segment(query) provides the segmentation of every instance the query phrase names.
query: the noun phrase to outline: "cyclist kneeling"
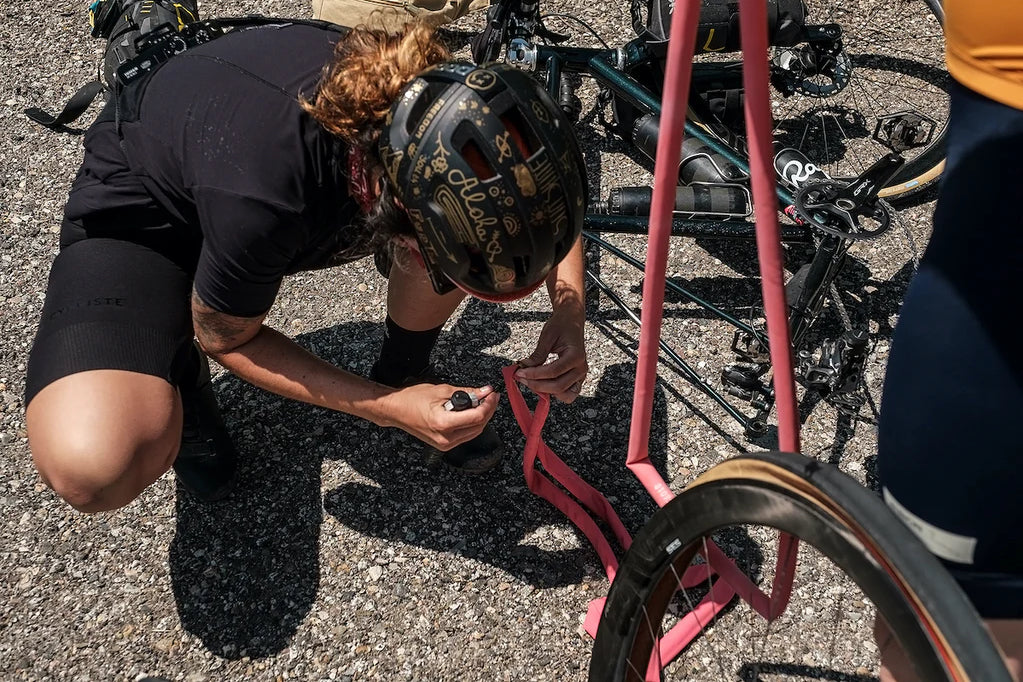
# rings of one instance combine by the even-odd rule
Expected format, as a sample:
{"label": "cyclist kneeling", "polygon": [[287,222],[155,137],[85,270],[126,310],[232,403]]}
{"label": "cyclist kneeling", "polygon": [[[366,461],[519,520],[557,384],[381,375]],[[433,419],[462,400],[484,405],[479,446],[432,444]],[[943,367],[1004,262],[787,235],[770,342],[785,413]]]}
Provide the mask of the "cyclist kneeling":
{"label": "cyclist kneeling", "polygon": [[[277,394],[403,429],[436,449],[451,467],[478,472],[497,465],[502,443],[489,423],[500,398],[490,387],[468,387],[480,400],[477,409],[451,412],[443,408],[454,389],[429,375],[429,356],[443,325],[466,294],[499,302],[522,297],[546,283],[554,311],[517,375],[524,384],[570,403],[586,378],[581,230],[587,188],[582,155],[563,115],[535,80],[513,69],[451,62],[448,51],[425,26],[411,25],[397,32],[309,25],[296,21],[234,31],[172,57],[113,97],[85,137],[86,154],[65,208],[60,252],[53,263],[43,314],[29,362],[26,400],[30,447],[42,479],[79,510],[92,512],[125,506],[173,465],[185,488],[206,500],[227,495],[234,477],[235,455],[210,385],[206,354],[242,379]],[[387,335],[369,380],[334,367],[264,323],[285,275],[354,261],[397,243],[401,247],[389,270]]]}

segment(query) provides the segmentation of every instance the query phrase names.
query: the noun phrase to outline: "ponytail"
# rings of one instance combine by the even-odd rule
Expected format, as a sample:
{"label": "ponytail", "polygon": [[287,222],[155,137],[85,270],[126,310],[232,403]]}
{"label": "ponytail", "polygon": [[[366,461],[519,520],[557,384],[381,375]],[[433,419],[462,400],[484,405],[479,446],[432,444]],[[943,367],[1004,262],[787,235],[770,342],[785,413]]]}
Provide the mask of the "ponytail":
{"label": "ponytail", "polygon": [[[376,146],[381,130],[392,105],[407,85],[421,72],[430,66],[449,60],[450,52],[427,25],[413,21],[396,32],[362,26],[351,30],[338,42],[333,60],[326,68],[313,101],[302,99],[300,105],[328,131],[343,140],[349,146],[349,168],[353,188],[362,193],[372,177],[380,178],[378,195],[371,205],[362,205],[363,213],[357,221],[356,239],[344,255],[364,255],[382,249],[396,235],[413,235],[413,229],[405,211],[396,203],[392,189],[386,181]],[[394,249],[399,265],[408,258],[401,258],[400,249]],[[361,205],[365,197],[356,196]]]}

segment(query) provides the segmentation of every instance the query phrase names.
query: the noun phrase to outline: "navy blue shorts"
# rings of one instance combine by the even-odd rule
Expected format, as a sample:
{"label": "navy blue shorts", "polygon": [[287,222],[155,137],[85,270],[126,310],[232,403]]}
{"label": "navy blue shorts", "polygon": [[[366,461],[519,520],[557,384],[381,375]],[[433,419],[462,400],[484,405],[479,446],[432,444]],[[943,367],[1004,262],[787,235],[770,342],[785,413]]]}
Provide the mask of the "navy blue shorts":
{"label": "navy blue shorts", "polygon": [[917,533],[952,572],[983,616],[991,618],[1023,618],[1023,446],[1014,426],[1023,420],[1023,357],[1016,328],[1023,299],[1023,223],[1017,203],[1023,183],[1023,112],[997,103],[956,85],[952,94],[948,158],[934,218],[934,230],[920,268],[909,289],[896,330],[886,376],[880,422],[878,470],[886,501]]}

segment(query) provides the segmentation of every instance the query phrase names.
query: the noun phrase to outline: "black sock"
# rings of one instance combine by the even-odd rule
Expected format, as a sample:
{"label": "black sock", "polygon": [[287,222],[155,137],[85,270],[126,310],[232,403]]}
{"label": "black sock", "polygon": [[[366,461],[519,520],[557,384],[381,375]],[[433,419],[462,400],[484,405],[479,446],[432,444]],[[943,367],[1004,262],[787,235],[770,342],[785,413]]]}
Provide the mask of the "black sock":
{"label": "black sock", "polygon": [[401,385],[405,380],[420,374],[429,367],[429,357],[442,329],[443,325],[424,331],[412,331],[402,328],[388,315],[385,320],[385,336],[379,357],[371,372],[371,378],[380,383],[391,386]]}

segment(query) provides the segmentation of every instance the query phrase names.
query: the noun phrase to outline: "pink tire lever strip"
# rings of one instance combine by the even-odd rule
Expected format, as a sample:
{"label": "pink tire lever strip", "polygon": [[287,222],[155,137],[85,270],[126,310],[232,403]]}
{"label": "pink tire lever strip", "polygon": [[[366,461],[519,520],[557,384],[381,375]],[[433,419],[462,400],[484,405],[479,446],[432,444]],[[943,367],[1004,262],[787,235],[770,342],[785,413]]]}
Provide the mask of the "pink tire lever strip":
{"label": "pink tire lever strip", "polygon": [[[549,411],[550,397],[540,393],[535,412],[530,412],[514,378],[517,365],[511,365],[503,369],[509,402],[518,423],[526,437],[523,465],[525,480],[530,491],[554,505],[585,535],[598,554],[609,580],[613,581],[619,565],[613,548],[592,516],[598,517],[610,527],[623,551],[631,545],[631,537],[607,499],[563,462],[542,440],[542,429]],[[705,598],[660,640],[658,659],[666,662],[675,658],[734,597],[735,591],[726,581],[720,580],[714,584]],[[705,565],[689,567],[682,577],[683,586],[692,587],[709,581],[713,576],[712,567]],[[600,597],[590,603],[583,627],[592,637],[596,634],[605,599]],[[543,467],[543,472],[536,468],[537,459]]]}

